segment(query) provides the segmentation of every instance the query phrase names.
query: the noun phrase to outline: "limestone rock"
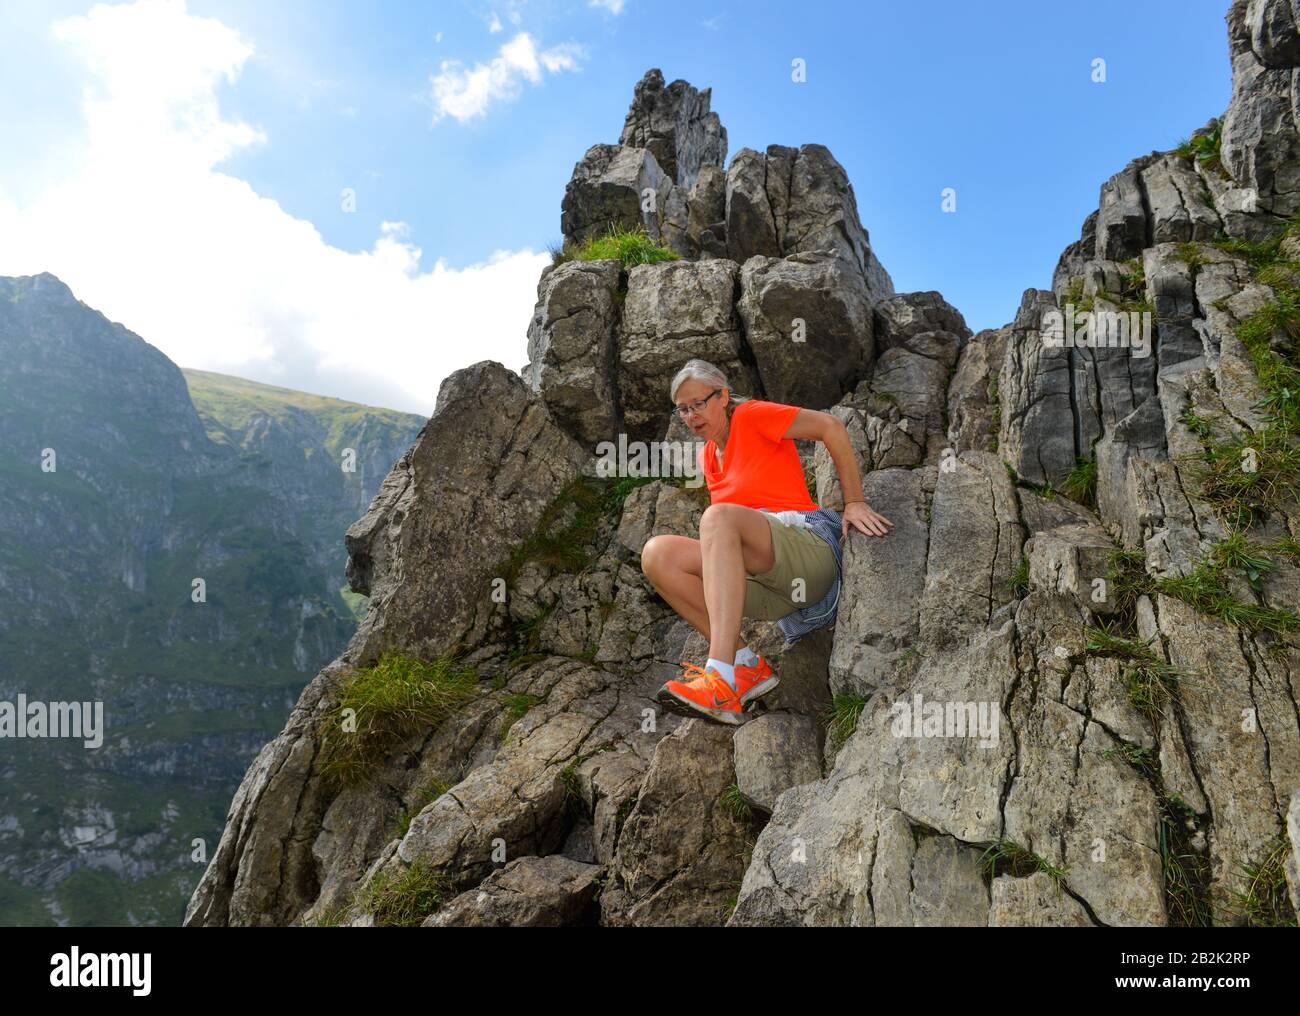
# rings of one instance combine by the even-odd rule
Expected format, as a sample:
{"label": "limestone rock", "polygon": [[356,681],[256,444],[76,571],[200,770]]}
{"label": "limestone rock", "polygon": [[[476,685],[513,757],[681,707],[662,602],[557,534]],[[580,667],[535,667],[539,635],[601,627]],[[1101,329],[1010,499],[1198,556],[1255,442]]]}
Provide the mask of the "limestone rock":
{"label": "limestone rock", "polygon": [[828,254],[797,254],[783,260],[756,256],[745,262],[740,273],[740,295],[737,308],[767,396],[776,402],[819,408],[831,405],[854,388],[870,367],[874,356],[871,309],[861,277],[842,259]]}
{"label": "limestone rock", "polygon": [[721,167],[725,164],[727,134],[716,113],[710,111],[711,89],[698,90],[679,78],[666,86],[660,69],[650,69],[635,86],[633,101],[627,115],[619,144],[631,148],[644,148],[653,155],[662,169],[680,187],[688,191],[694,187],[703,167]]}
{"label": "limestone rock", "polygon": [[738,728],[734,737],[734,758],[737,786],[742,797],[749,803],[767,812],[771,811],[777,797],[788,788],[821,778],[821,733],[813,717],[792,713],[766,713]]}
{"label": "limestone rock", "polygon": [[528,329],[530,368],[526,379],[534,390],[539,392],[557,422],[587,447],[615,438],[619,427],[614,371],[614,328],[618,313],[618,287],[621,264],[615,260],[564,263],[544,273],[538,287],[538,302]]}
{"label": "limestone rock", "polygon": [[800,252],[830,250],[843,258],[863,276],[869,300],[876,301],[893,294],[893,284],[872,250],[867,233],[859,220],[855,196],[843,168],[823,145],[805,145],[798,149],[772,145],[762,154],[744,148],[734,156],[727,177],[727,243],[730,258],[741,263],[756,255],[781,257]]}
{"label": "limestone rock", "polygon": [[562,927],[581,923],[594,898],[598,879],[603,871],[600,866],[578,863],[558,854],[544,857],[524,857],[513,861],[484,880],[479,887],[460,894],[423,922],[424,927]]}
{"label": "limestone rock", "polygon": [[394,467],[364,517],[347,530],[348,574],[353,590],[370,596],[369,610],[348,648],[348,658],[366,666],[387,649],[399,645],[432,657],[447,650],[469,634],[478,612],[489,603],[490,583],[507,557],[501,550],[529,535],[549,501],[586,465],[583,450],[554,423],[543,406],[517,375],[490,360],[452,374],[441,386],[434,414],[413,447]]}
{"label": "limestone rock", "polygon": [[912,293],[896,294],[879,301],[874,308],[880,349],[884,350],[907,345],[909,340],[924,333],[947,333],[956,337],[956,344],[961,347],[972,335],[959,311],[945,300],[940,293],[931,290]]}
{"label": "limestone rock", "polygon": [[628,273],[628,286],[619,338],[617,377],[628,437],[638,440],[658,440],[668,427],[672,403],[668,388],[672,378],[689,357],[701,357],[724,369],[738,394],[756,394],[760,389],[742,358],[741,324],[735,312],[734,297],[739,267],[731,261],[719,259],[697,262],[680,261],[638,265]]}
{"label": "limestone rock", "polygon": [[684,926],[719,924],[724,919],[730,881],[741,878],[745,828],[722,801],[723,792],[734,781],[730,759],[732,740],[731,729],[692,718],[660,742],[634,807],[628,815],[610,869],[610,884],[601,896],[603,924],[651,926],[668,922]]}
{"label": "limestone rock", "polygon": [[[612,228],[630,229],[641,224],[653,239],[660,236],[659,208],[663,207],[673,181],[659,166],[653,154],[646,149],[603,144],[592,146],[576,166],[562,201],[561,228],[567,244],[579,246],[590,237],[600,235]],[[653,195],[653,202],[646,202],[647,195]],[[641,210],[653,204],[653,210]]]}

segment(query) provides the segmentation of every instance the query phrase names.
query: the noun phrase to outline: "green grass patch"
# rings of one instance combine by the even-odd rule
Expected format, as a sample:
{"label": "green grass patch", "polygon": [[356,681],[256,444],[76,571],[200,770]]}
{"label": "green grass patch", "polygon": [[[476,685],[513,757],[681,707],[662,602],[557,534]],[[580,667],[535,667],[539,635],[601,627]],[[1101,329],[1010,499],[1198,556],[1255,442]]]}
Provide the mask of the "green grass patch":
{"label": "green grass patch", "polygon": [[1157,578],[1145,572],[1143,554],[1133,551],[1118,551],[1112,558],[1112,569],[1108,579],[1108,593],[1117,609],[1118,627],[1131,631],[1135,606],[1138,596],[1160,593],[1185,602],[1201,613],[1237,626],[1252,634],[1264,632],[1277,636],[1300,629],[1300,617],[1288,610],[1242,601],[1235,596],[1224,579],[1224,571],[1239,568],[1253,587],[1274,567],[1265,554],[1271,550],[1286,554],[1294,541],[1288,539],[1266,546],[1254,545],[1243,536],[1233,534],[1213,547],[1187,576]]}
{"label": "green grass patch", "polygon": [[1177,793],[1166,796],[1157,793],[1159,814],[1158,847],[1161,859],[1166,909],[1171,927],[1209,927],[1212,916],[1209,901],[1210,868],[1207,859],[1190,848],[1189,833],[1195,830],[1196,816]]}
{"label": "green grass patch", "polygon": [[1119,759],[1143,773],[1150,772],[1155,759],[1154,750],[1125,742],[1102,751],[1102,758],[1108,760]]}
{"label": "green grass patch", "polygon": [[1229,589],[1214,564],[1202,562],[1189,575],[1152,580],[1157,591],[1185,602],[1200,612],[1237,626],[1253,634],[1264,632],[1279,636],[1300,628],[1300,618],[1289,610],[1240,601]]}
{"label": "green grass patch", "polygon": [[1230,569],[1240,571],[1246,578],[1252,589],[1260,590],[1264,576],[1275,570],[1277,566],[1268,553],[1267,549],[1249,540],[1244,534],[1238,530],[1211,548],[1210,560],[1218,569]]}
{"label": "green grass patch", "polygon": [[1232,531],[1246,530],[1269,514],[1296,503],[1300,482],[1300,370],[1295,361],[1296,344],[1300,337],[1300,290],[1294,282],[1300,274],[1300,262],[1289,259],[1283,248],[1284,242],[1300,235],[1300,215],[1292,215],[1282,227],[1261,241],[1222,237],[1214,242],[1218,248],[1247,262],[1258,280],[1274,289],[1275,301],[1255,311],[1237,325],[1236,334],[1248,355],[1263,395],[1256,408],[1263,416],[1263,425],[1251,433],[1219,435],[1213,420],[1207,420],[1188,410],[1182,418],[1201,442],[1205,455],[1193,470],[1199,493]]}
{"label": "green grass patch", "polygon": [[1001,874],[1009,874],[1015,877],[1026,877],[1038,872],[1046,873],[1060,891],[1068,869],[1054,865],[1046,859],[1007,839],[1002,839],[989,845],[981,855],[980,862],[983,869],[991,880]]}
{"label": "green grass patch", "polygon": [[1069,280],[1064,294],[1057,303],[1063,312],[1066,304],[1072,304],[1076,313],[1098,311],[1097,300],[1103,300],[1121,311],[1154,312],[1146,292],[1145,277],[1142,259],[1138,257],[1119,263],[1119,292],[1103,290],[1091,295],[1084,295],[1085,280],[1080,276]]}
{"label": "green grass patch", "polygon": [[745,800],[737,784],[733,783],[724,790],[720,798],[721,802],[730,815],[742,822],[747,822],[753,818],[753,810],[749,803]]}
{"label": "green grass patch", "polygon": [[1225,179],[1231,179],[1221,161],[1221,125],[1217,123],[1212,129],[1181,141],[1175,150],[1175,154],[1194,161],[1206,169],[1217,172]]}
{"label": "green grass patch", "polygon": [[825,718],[833,747],[837,749],[845,743],[856,731],[858,720],[866,704],[866,699],[856,694],[844,693],[835,696]]}
{"label": "green grass patch", "polygon": [[397,744],[414,734],[434,728],[477,693],[477,676],[473,668],[458,665],[448,656],[429,662],[398,654],[387,654],[373,666],[356,670],[345,678],[336,703],[320,721],[316,732],[321,744],[318,762],[322,775],[350,786],[367,778]]}
{"label": "green grass patch", "polygon": [[1016,569],[1006,583],[1009,590],[1015,598],[1023,598],[1030,590],[1030,562],[1028,557],[1022,554]]}
{"label": "green grass patch", "polygon": [[560,780],[564,790],[564,807],[567,814],[573,821],[586,816],[586,803],[582,791],[580,779],[577,774],[578,768],[588,756],[576,756],[561,770]]}
{"label": "green grass patch", "polygon": [[1285,836],[1279,837],[1267,846],[1259,859],[1241,865],[1242,888],[1230,891],[1226,909],[1242,918],[1250,927],[1297,927],[1297,913],[1290,903],[1285,872],[1286,857],[1291,848]]}
{"label": "green grass patch", "polygon": [[373,915],[377,926],[415,927],[454,895],[454,885],[448,877],[430,866],[422,858],[418,858],[397,876],[381,870],[357,896],[356,903],[362,910]]}
{"label": "green grass patch", "polygon": [[1177,244],[1174,253],[1175,258],[1187,264],[1194,279],[1199,270],[1207,261],[1200,244],[1193,241],[1186,241]]}
{"label": "green grass patch", "polygon": [[648,234],[643,226],[628,229],[619,224],[610,226],[604,234],[590,237],[576,248],[567,244],[559,248],[551,247],[552,263],[556,265],[571,261],[619,260],[626,269],[638,265],[680,260],[680,256],[671,250],[655,242]]}
{"label": "green grass patch", "polygon": [[1078,458],[1074,466],[1061,484],[1060,490],[1067,498],[1087,507],[1096,508],[1097,462],[1095,453],[1086,458]]}
{"label": "green grass patch", "polygon": [[508,734],[513,725],[533,708],[543,700],[538,697],[527,693],[517,693],[505,697],[504,703],[503,721],[501,735],[503,740]]}
{"label": "green grass patch", "polygon": [[598,478],[579,476],[570,482],[544,510],[532,535],[518,545],[502,569],[507,585],[512,586],[525,562],[536,562],[570,573],[581,572],[591,561],[591,548],[601,521],[616,500],[615,487],[626,497],[630,487],[618,487]]}
{"label": "green grass patch", "polygon": [[1130,705],[1153,722],[1164,714],[1184,675],[1180,670],[1155,654],[1148,645],[1123,637],[1110,627],[1085,628],[1086,650],[1090,655],[1113,658],[1121,661],[1121,680],[1126,688]]}

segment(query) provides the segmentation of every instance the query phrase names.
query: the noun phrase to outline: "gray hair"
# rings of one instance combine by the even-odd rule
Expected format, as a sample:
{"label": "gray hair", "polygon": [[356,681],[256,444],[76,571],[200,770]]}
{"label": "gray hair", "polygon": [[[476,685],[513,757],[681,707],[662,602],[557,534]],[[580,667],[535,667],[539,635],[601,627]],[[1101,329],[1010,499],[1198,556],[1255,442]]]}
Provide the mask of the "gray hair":
{"label": "gray hair", "polygon": [[724,372],[712,363],[699,359],[691,359],[681,368],[673,378],[670,387],[670,400],[675,402],[677,390],[685,381],[693,379],[715,388],[725,388],[729,391],[728,409],[742,402],[749,401],[749,397],[735,394]]}

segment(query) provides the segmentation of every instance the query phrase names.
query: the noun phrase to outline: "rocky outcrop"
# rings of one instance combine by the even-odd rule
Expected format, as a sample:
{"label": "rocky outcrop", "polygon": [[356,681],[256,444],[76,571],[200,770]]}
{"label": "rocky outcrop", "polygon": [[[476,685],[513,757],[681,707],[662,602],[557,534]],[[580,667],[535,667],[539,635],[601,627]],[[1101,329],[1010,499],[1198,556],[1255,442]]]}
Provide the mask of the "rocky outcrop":
{"label": "rocky outcrop", "polygon": [[818,250],[831,250],[852,265],[862,276],[869,298],[875,301],[893,294],[893,283],[872,250],[867,233],[858,216],[855,196],[844,169],[824,146],[812,144],[794,148],[772,145],[762,154],[746,148],[735,154],[727,173],[726,196],[726,223],[728,256],[740,263],[755,255],[778,257]]}
{"label": "rocky outcrop", "polygon": [[[395,646],[420,655],[438,656],[466,640],[473,641],[502,555],[498,548],[514,546],[534,531],[544,509],[586,463],[580,447],[553,422],[515,374],[488,360],[449,376],[440,389],[434,414],[411,449],[394,467],[364,517],[347,530],[348,576],[354,590],[370,597],[371,607],[349,646],[349,657],[365,665]],[[430,557],[413,559],[409,549],[418,546]]]}
{"label": "rocky outcrop", "polygon": [[862,279],[845,260],[827,253],[797,254],[785,259],[756,255],[745,262],[740,273],[741,296],[736,306],[765,392],[770,399],[791,404],[823,406],[834,404],[866,375],[875,357],[871,303]]}
{"label": "rocky outcrop", "polygon": [[629,271],[618,353],[618,386],[628,435],[639,440],[657,440],[667,432],[671,410],[669,387],[672,377],[691,356],[699,356],[720,366],[737,385],[753,391],[758,385],[743,359],[741,324],[735,308],[737,265],[724,259],[695,262],[681,261],[636,266]]}
{"label": "rocky outcrop", "polygon": [[[871,252],[842,169],[817,145],[738,152],[726,173],[724,258],[703,255],[616,272],[598,263],[544,273],[524,386],[483,365],[457,376],[421,439],[351,535],[356,582],[376,575],[371,618],[338,666],[323,674],[240,792],[222,850],[192,903],[187,923],[373,922],[372,891],[433,869],[449,899],[427,924],[570,922],[610,925],[1144,925],[1253,923],[1236,896],[1246,865],[1285,864],[1300,778],[1298,569],[1281,553],[1250,575],[1224,562],[1230,518],[1199,477],[1213,441],[1278,441],[1259,372],[1260,340],[1241,331],[1286,282],[1207,240],[1219,227],[1249,237],[1270,212],[1226,212],[1229,189],[1207,182],[1219,170],[1179,152],[1143,156],[1102,186],[1098,208],[1057,264],[1052,290],[1027,290],[1013,322],[975,334],[937,292],[895,294]],[[676,480],[623,481],[584,503],[581,450],[607,426],[649,441],[683,433],[668,417],[666,381],[688,356],[704,356],[730,369],[742,391],[826,410],[844,421],[872,505],[895,523],[887,539],[847,534],[837,624],[788,647],[772,624],[745,620],[741,638],[772,660],[782,682],[740,729],[659,713],[653,689],[708,647],[645,583],[636,558],[651,535],[695,533],[707,498]],[[315,775],[307,720],[372,645],[433,653],[456,634],[480,677],[477,693],[448,720],[385,754],[371,782],[333,796]],[[675,160],[672,188],[684,187],[700,150],[713,151],[700,92],[643,80],[622,139],[652,159]],[[499,551],[515,550],[504,603],[477,602],[491,547],[448,542],[432,520],[498,518]],[[1060,341],[1054,319],[1071,306],[1086,313],[1155,311],[1155,330],[1103,345]],[[1260,546],[1300,536],[1300,509],[1272,496],[1240,534]],[[801,449],[820,504],[838,506],[844,497],[825,447]],[[1259,45],[1280,60],[1282,14],[1270,6]],[[614,395],[590,416],[573,395],[584,386]],[[1230,24],[1259,22],[1257,4],[1237,4]],[[417,792],[435,774],[447,788],[430,803]],[[458,393],[474,391],[477,417],[460,416]],[[1281,332],[1262,342],[1280,357],[1293,354]],[[695,190],[713,173],[703,155]],[[449,577],[461,596],[438,598]]]}
{"label": "rocky outcrop", "polygon": [[1300,49],[1297,45],[1295,8],[1286,0],[1235,1],[1227,16],[1233,85],[1232,99],[1222,121],[1222,163],[1237,187],[1252,193],[1258,208],[1276,216],[1287,216],[1300,209],[1300,136],[1293,112],[1296,106],[1295,70],[1300,64]]}
{"label": "rocky outcrop", "polygon": [[631,148],[644,148],[653,155],[661,168],[686,192],[693,191],[704,167],[724,166],[727,149],[727,134],[717,114],[710,111],[711,89],[698,90],[679,78],[666,86],[660,69],[650,69],[635,86],[633,99],[618,144]]}
{"label": "rocky outcrop", "polygon": [[621,265],[616,259],[587,262],[569,262],[544,271],[538,287],[538,301],[528,332],[529,365],[524,378],[535,391],[541,392],[548,408],[562,426],[583,441],[594,444],[617,432],[619,423],[618,395],[614,374],[616,350],[615,327],[619,319],[619,280]]}

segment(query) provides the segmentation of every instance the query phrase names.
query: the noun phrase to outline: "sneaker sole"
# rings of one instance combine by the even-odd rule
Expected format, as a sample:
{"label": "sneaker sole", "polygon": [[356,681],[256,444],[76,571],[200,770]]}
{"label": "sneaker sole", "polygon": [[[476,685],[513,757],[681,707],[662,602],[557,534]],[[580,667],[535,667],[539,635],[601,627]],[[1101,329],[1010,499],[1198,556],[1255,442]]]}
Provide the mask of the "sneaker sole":
{"label": "sneaker sole", "polygon": [[709,709],[690,700],[679,698],[666,689],[661,688],[656,699],[667,708],[680,715],[690,716],[701,715],[709,719],[729,725],[743,725],[747,718],[742,712],[735,712]]}
{"label": "sneaker sole", "polygon": [[753,701],[775,689],[779,684],[779,677],[774,674],[750,689],[740,697],[742,707],[747,705]]}

